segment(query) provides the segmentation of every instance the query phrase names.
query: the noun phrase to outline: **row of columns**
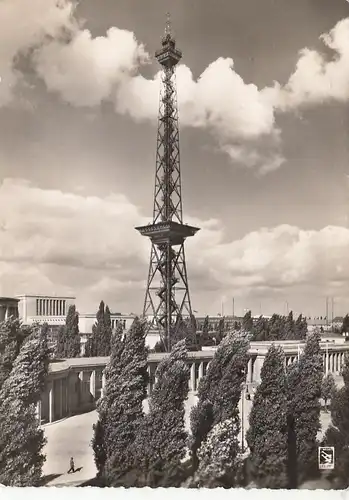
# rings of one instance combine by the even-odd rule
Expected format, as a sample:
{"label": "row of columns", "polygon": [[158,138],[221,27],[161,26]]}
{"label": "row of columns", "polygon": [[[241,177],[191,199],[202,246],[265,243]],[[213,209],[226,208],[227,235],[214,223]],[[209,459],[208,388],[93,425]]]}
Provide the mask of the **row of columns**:
{"label": "row of columns", "polygon": [[[70,412],[71,391],[76,391],[78,397],[73,406],[73,411],[78,410],[85,405],[92,404],[105,392],[106,378],[105,371],[101,368],[97,370],[83,370],[78,373],[72,374],[65,378],[52,380],[49,384],[48,389],[48,408],[45,408],[46,412],[46,420],[52,422],[65,416]],[[189,390],[194,392],[198,390],[200,381],[206,374],[210,364],[208,360],[204,361],[194,360],[188,364],[190,370],[189,383]],[[345,352],[332,352],[328,351],[323,353],[324,373],[340,373],[344,362]],[[265,358],[265,354],[255,356],[251,356],[248,362],[247,367],[246,380],[247,384],[256,383],[260,382],[261,369]],[[156,380],[156,373],[157,363],[149,363],[148,368],[149,381],[148,388],[148,397],[151,393]],[[285,357],[285,368],[293,363],[298,359],[298,355],[289,355]],[[39,402],[37,406],[37,413],[39,421],[42,421],[43,403]]]}
{"label": "row of columns", "polygon": [[341,371],[344,364],[344,360],[345,354],[344,352],[334,352],[328,351],[325,353],[323,353],[323,359],[324,371],[327,375],[327,373],[339,374]]}
{"label": "row of columns", "polygon": [[[68,414],[69,410],[69,404],[68,406],[69,397],[68,378],[62,378],[60,379],[55,379],[50,382],[48,388],[48,422],[50,423],[62,418]],[[37,415],[40,423],[42,419],[42,408],[43,404],[41,400],[37,406]]]}
{"label": "row of columns", "polygon": [[66,312],[66,301],[59,299],[36,299],[36,311],[38,316],[65,316]]}

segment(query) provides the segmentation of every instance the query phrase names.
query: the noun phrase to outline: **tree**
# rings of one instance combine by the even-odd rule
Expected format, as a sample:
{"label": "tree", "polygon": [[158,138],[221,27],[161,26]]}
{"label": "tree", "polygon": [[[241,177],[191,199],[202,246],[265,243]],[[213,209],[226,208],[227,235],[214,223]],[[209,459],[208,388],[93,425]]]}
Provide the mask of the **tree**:
{"label": "tree", "polygon": [[250,426],[247,432],[246,438],[251,452],[252,476],[257,485],[262,488],[284,488],[287,484],[287,396],[287,385],[284,364],[284,354],[281,348],[272,345],[265,358],[261,371],[261,382],[256,391],[249,419]]}
{"label": "tree", "polygon": [[252,330],[253,340],[258,341],[263,341],[268,340],[268,321],[262,316],[261,315],[253,326]]}
{"label": "tree", "polygon": [[19,320],[10,318],[0,324],[0,389],[12,370],[13,364],[19,353],[21,347],[25,340],[31,333],[31,329],[27,326],[22,325]]}
{"label": "tree", "polygon": [[341,329],[341,333],[348,333],[349,331],[349,314],[346,314],[344,318],[343,317],[343,321]]}
{"label": "tree", "polygon": [[295,323],[295,339],[300,340],[306,340],[308,328],[307,323],[306,317],[304,317],[300,314],[297,319]]}
{"label": "tree", "polygon": [[109,429],[108,426],[113,425],[113,421],[108,416],[109,409],[116,405],[120,394],[120,388],[123,380],[121,376],[122,374],[122,368],[121,358],[125,345],[125,341],[122,328],[119,322],[111,342],[111,352],[109,364],[106,367],[104,372],[106,383],[102,397],[97,401],[98,421],[94,424],[93,429],[94,433],[92,441],[92,445],[94,452],[94,458],[99,477],[103,477],[104,469],[107,457],[111,455],[113,450],[109,445],[108,440],[109,435],[112,435],[113,429]]}
{"label": "tree", "polygon": [[286,318],[285,317],[284,329],[282,338],[286,340],[292,340],[296,339],[296,335],[295,322],[293,317],[293,313],[291,310],[290,312]]}
{"label": "tree", "polygon": [[225,318],[223,317],[221,318],[220,318],[217,331],[217,344],[219,344],[222,340],[224,336],[225,330]]}
{"label": "tree", "polygon": [[162,481],[161,486],[165,486],[164,481],[169,470],[173,471],[180,466],[181,461],[185,456],[187,449],[187,434],[184,421],[185,411],[184,404],[188,394],[189,370],[187,362],[187,353],[185,340],[181,340],[173,348],[169,356],[162,360],[158,366],[156,373],[157,382],[156,382],[149,400],[149,410],[144,419],[135,442],[135,448],[138,457],[137,466],[145,475],[144,486],[159,487],[159,480]]}
{"label": "tree", "polygon": [[253,322],[251,310],[250,310],[245,313],[245,314],[242,321],[242,330],[244,330],[246,332],[251,333],[253,328]]}
{"label": "tree", "polygon": [[46,336],[42,333],[40,328],[36,328],[24,343],[14,363],[10,374],[3,384],[0,394],[0,483],[9,486],[38,486],[41,480],[42,468],[45,458],[42,452],[45,442],[44,432],[39,426],[36,411],[36,405],[44,388],[48,370],[48,349]]}
{"label": "tree", "polygon": [[238,439],[239,428],[235,419],[228,419],[215,425],[209,433],[206,440],[202,444],[198,452],[199,466],[195,479],[195,485],[198,487],[207,487],[211,488],[224,487],[228,488],[236,486],[236,478],[239,465],[239,451],[240,451]]}
{"label": "tree", "polygon": [[112,329],[111,324],[110,311],[108,307],[109,306],[105,306],[104,301],[101,301],[96,316],[96,322],[92,328],[92,335],[88,340],[85,347],[85,357],[91,357],[108,356],[110,355],[111,347]]}
{"label": "tree", "polygon": [[79,315],[77,311],[75,305],[71,305],[68,310],[66,318],[65,325],[59,329],[55,353],[55,357],[60,358],[74,358],[80,356],[80,344],[79,321]]}
{"label": "tree", "polygon": [[335,394],[336,386],[335,381],[333,376],[332,373],[328,373],[323,379],[322,383],[321,392],[321,396],[324,401],[326,410],[327,412],[327,401],[333,398],[331,397]]}
{"label": "tree", "polygon": [[[136,318],[124,338],[121,354],[117,354],[114,361],[107,369],[105,395],[101,403],[105,417],[102,419],[106,458],[103,475],[108,485],[113,486],[117,485],[120,477],[133,468],[135,459],[133,444],[143,418],[143,401],[146,397],[146,390],[148,378],[147,369],[147,356],[148,352],[145,346],[146,330],[146,323]],[[120,355],[120,362],[117,368],[115,361]]]}
{"label": "tree", "polygon": [[[190,444],[193,462],[193,469],[196,470],[198,465],[197,451],[213,426],[228,419],[239,420],[238,411],[238,405],[241,395],[242,385],[246,378],[246,371],[248,359],[248,353],[249,343],[243,336],[228,334],[223,340],[219,346],[208,368],[207,373],[200,381],[198,389],[198,404],[192,408],[190,418],[192,435]],[[237,423],[236,430],[239,427]]]}
{"label": "tree", "polygon": [[278,340],[281,338],[283,329],[283,324],[281,316],[277,314],[273,314],[269,321],[268,326],[269,332],[269,336],[268,340],[275,341],[273,340]]}
{"label": "tree", "polygon": [[344,386],[332,394],[331,407],[331,413],[332,423],[326,431],[324,442],[327,446],[334,446],[336,451],[334,474],[338,482],[338,487],[343,489],[348,488],[349,484],[348,470],[349,468],[349,357],[346,353],[342,374]]}
{"label": "tree", "polygon": [[203,345],[206,345],[209,339],[209,316],[206,316],[204,320],[203,326],[202,329],[202,337]]}
{"label": "tree", "polygon": [[[319,332],[316,331],[308,337],[304,351],[299,360],[289,371],[288,378],[288,404],[289,434],[294,436],[296,451],[296,462],[289,464],[290,473],[293,474],[292,469],[296,469],[298,474],[294,474],[293,480],[299,484],[307,479],[310,479],[316,476],[318,472],[317,463],[317,434],[321,427],[320,422],[320,413],[321,407],[320,403],[323,374],[323,365],[321,352],[319,343],[320,339]],[[295,483],[291,487],[298,487]]]}

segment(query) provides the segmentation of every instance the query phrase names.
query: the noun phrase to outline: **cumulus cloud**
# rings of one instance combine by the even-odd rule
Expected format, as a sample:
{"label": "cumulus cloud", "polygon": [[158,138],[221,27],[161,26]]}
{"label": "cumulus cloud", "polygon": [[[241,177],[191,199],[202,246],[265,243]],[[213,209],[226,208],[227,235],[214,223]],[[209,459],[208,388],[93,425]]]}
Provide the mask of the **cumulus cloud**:
{"label": "cumulus cloud", "polygon": [[[92,197],[52,190],[43,190],[25,181],[6,179],[0,186],[0,271],[1,293],[8,295],[19,293],[72,293],[77,295],[79,305],[85,311],[96,305],[103,297],[115,308],[139,310],[142,304],[150,247],[149,242],[135,231],[134,227],[149,222],[125,196],[116,194],[104,198]],[[292,290],[299,293],[300,287],[307,286],[314,297],[336,290],[336,294],[347,295],[349,286],[349,268],[347,257],[349,246],[349,230],[342,227],[326,227],[318,231],[309,231],[286,225],[254,231],[237,240],[228,240],[221,222],[215,219],[207,220],[188,218],[187,222],[202,227],[195,237],[188,241],[186,248],[189,275],[194,303],[207,304],[207,310],[219,294],[255,297],[262,289],[265,299]]]}
{"label": "cumulus cloud", "polygon": [[[155,120],[157,116],[160,74],[149,80],[140,74],[141,66],[149,62],[149,55],[132,32],[113,27],[103,36],[95,37],[79,23],[71,0],[3,0],[0,4],[0,106],[9,103],[19,80],[23,77],[18,70],[16,62],[18,56],[33,48],[32,61],[38,76],[44,81],[48,89],[58,93],[69,103],[76,106],[95,106],[106,100],[112,102],[117,112],[129,115],[136,120]],[[220,149],[227,153],[233,162],[267,173],[279,168],[284,162],[279,145],[267,152],[260,147],[260,139],[267,140],[277,132],[275,118],[277,112],[291,110],[305,104],[315,104],[329,99],[346,100],[349,96],[349,19],[343,19],[327,34],[321,36],[327,49],[334,51],[334,58],[330,60],[314,49],[302,49],[296,68],[285,85],[276,82],[271,86],[259,89],[254,83],[246,83],[236,70],[232,58],[219,58],[208,66],[196,80],[188,66],[178,65],[177,74],[179,105],[182,125],[208,129],[217,139]],[[237,141],[244,142],[237,146]]]}
{"label": "cumulus cloud", "polygon": [[59,36],[64,28],[68,30],[73,29],[75,22],[73,18],[73,4],[64,0],[30,0],[30,2],[23,0],[2,0],[0,4],[0,80],[0,107],[10,103],[17,85],[22,76],[16,67],[16,60],[19,55],[25,53],[32,47],[42,43],[45,38],[49,37],[54,39]]}
{"label": "cumulus cloud", "polygon": [[66,101],[77,106],[96,106],[104,100],[109,99],[115,86],[130,75],[138,66],[148,58],[143,46],[137,42],[132,32],[115,28],[108,29],[107,36],[93,38],[88,30],[77,31],[68,44],[63,44],[59,41],[51,41],[36,51],[35,60],[37,72],[44,80],[49,89],[60,93]]}
{"label": "cumulus cloud", "polygon": [[321,39],[327,49],[331,49],[333,53],[333,57],[329,58],[317,51],[312,49],[306,48],[301,51],[295,70],[284,87],[277,85],[271,93],[274,93],[275,105],[282,110],[292,109],[299,106],[316,104],[330,100],[345,101],[349,99],[349,18],[339,21],[333,29],[328,33],[322,35]]}

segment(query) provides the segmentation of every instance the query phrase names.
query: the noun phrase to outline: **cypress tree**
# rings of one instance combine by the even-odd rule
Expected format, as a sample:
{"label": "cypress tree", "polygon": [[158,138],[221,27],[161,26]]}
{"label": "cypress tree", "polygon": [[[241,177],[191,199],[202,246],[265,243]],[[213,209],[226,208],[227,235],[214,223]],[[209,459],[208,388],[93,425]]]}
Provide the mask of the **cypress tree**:
{"label": "cypress tree", "polygon": [[45,442],[44,432],[39,427],[36,411],[36,405],[44,388],[48,370],[48,356],[47,337],[41,333],[41,329],[37,328],[24,343],[14,363],[10,374],[4,383],[0,392],[0,483],[9,486],[38,486],[41,480],[42,468],[45,458],[42,452]]}
{"label": "cypress tree", "polygon": [[165,478],[170,470],[173,477],[175,470],[180,468],[181,461],[185,456],[187,448],[187,434],[184,421],[185,411],[184,404],[188,394],[189,370],[187,362],[187,352],[185,339],[175,345],[169,356],[162,360],[158,366],[156,373],[157,382],[156,382],[149,400],[149,411],[145,416],[139,433],[135,442],[135,450],[138,456],[137,469],[143,470],[145,474],[145,485],[153,487],[161,485],[162,486],[173,486],[173,484],[166,484],[169,478]]}
{"label": "cypress tree", "polygon": [[262,488],[284,488],[287,484],[287,386],[284,365],[284,354],[281,348],[272,345],[265,358],[261,371],[261,382],[256,391],[249,419],[250,426],[246,436],[251,453],[252,476],[257,485]]}
{"label": "cypress tree", "polygon": [[[208,368],[207,373],[202,379],[199,384],[198,391],[198,401],[197,405],[193,407],[190,417],[192,434],[191,439],[191,448],[193,463],[193,468],[195,471],[198,465],[197,455],[197,451],[213,426],[228,419],[239,420],[238,413],[238,405],[241,395],[242,385],[246,378],[246,370],[248,359],[248,352],[249,344],[245,337],[228,333],[219,346]],[[238,423],[236,427],[238,429]]]}
{"label": "cypress tree", "polygon": [[[323,374],[323,365],[321,352],[319,343],[320,337],[319,332],[315,332],[308,337],[304,351],[299,360],[289,371],[288,380],[288,414],[290,431],[294,436],[296,448],[296,463],[289,463],[290,474],[295,467],[298,473],[291,479],[299,484],[306,480],[316,476],[318,472],[317,465],[317,434],[321,427],[320,420],[320,413],[321,407],[320,403]],[[295,483],[291,487],[298,487]]]}
{"label": "cypress tree", "polygon": [[146,331],[146,323],[136,318],[130,329],[126,334],[120,360],[120,365],[117,370],[113,363],[106,381],[106,397],[105,401],[106,409],[105,427],[106,459],[104,470],[104,477],[108,485],[113,486],[117,485],[120,478],[133,468],[135,459],[133,444],[143,418],[143,401],[146,397],[146,388],[148,379],[147,368],[147,350],[145,345]]}

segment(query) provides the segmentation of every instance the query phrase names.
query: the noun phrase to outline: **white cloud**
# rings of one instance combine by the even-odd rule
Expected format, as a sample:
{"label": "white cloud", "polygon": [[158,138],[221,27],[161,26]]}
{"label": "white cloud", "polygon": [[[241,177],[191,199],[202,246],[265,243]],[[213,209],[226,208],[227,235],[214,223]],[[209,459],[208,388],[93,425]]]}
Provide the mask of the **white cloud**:
{"label": "white cloud", "polygon": [[55,38],[61,33],[62,28],[72,29],[74,22],[72,17],[73,11],[72,3],[64,0],[2,0],[0,3],[0,74],[1,78],[0,87],[0,106],[10,103],[18,81],[22,77],[15,67],[16,57],[30,48],[41,43],[47,36]]}
{"label": "white cloud", "polygon": [[[106,100],[112,101],[117,112],[127,114],[138,120],[156,120],[158,108],[159,73],[152,79],[146,79],[139,72],[140,67],[149,61],[148,54],[132,32],[113,27],[103,36],[95,37],[75,19],[72,0],[3,0],[0,4],[0,106],[10,103],[21,75],[16,65],[16,57],[31,48],[36,48],[32,59],[38,75],[43,79],[48,89],[57,92],[69,103],[78,106],[95,106]],[[267,140],[276,133],[275,116],[276,110],[287,111],[306,104],[315,104],[329,99],[346,100],[349,96],[349,19],[344,19],[337,24],[331,32],[321,37],[326,46],[335,52],[335,56],[331,61],[315,50],[303,49],[296,67],[287,84],[283,86],[276,82],[273,87],[259,89],[255,84],[245,82],[235,69],[232,58],[219,58],[208,66],[196,81],[189,67],[180,64],[177,70],[178,92],[181,124],[198,128],[207,128],[216,138],[221,149],[235,162],[265,173],[278,169],[284,161],[279,146],[267,153],[252,141]],[[237,146],[237,141],[242,141],[241,146]]]}
{"label": "white cloud", "polygon": [[326,48],[331,49],[334,53],[333,57],[329,58],[317,51],[306,48],[301,51],[295,70],[286,85],[282,88],[276,84],[274,92],[275,104],[282,110],[292,109],[298,106],[305,105],[312,105],[331,100],[344,101],[348,100],[349,96],[349,18],[339,21],[333,29],[328,33],[320,36]]}
{"label": "white cloud", "polygon": [[[0,273],[1,293],[7,295],[18,293],[75,293],[84,311],[93,309],[103,297],[115,308],[120,308],[127,312],[131,309],[139,311],[142,305],[150,248],[149,242],[136,233],[134,227],[149,222],[125,196],[115,194],[104,198],[92,197],[51,190],[43,190],[25,181],[7,179],[0,185]],[[349,230],[342,227],[326,227],[318,231],[309,231],[286,225],[251,232],[238,241],[227,241],[224,226],[217,220],[204,221],[188,217],[187,222],[202,228],[195,237],[187,242],[186,250],[189,276],[195,306],[209,309],[218,296],[254,297],[262,291],[265,299],[273,300],[277,294],[294,292],[300,296],[300,300],[308,300],[308,296],[302,296],[301,287],[307,286],[311,297],[318,297],[335,290],[337,296],[347,296],[349,289],[349,267],[347,256],[349,248]]]}
{"label": "white cloud", "polygon": [[115,86],[136,69],[140,63],[147,61],[147,56],[142,45],[138,44],[132,32],[115,28],[108,29],[107,36],[93,38],[89,30],[77,31],[69,43],[63,43],[59,41],[52,41],[46,44],[36,52],[35,61],[39,76],[43,78],[47,86],[51,90],[59,92],[66,101],[77,106],[96,106],[104,100],[109,99]]}

